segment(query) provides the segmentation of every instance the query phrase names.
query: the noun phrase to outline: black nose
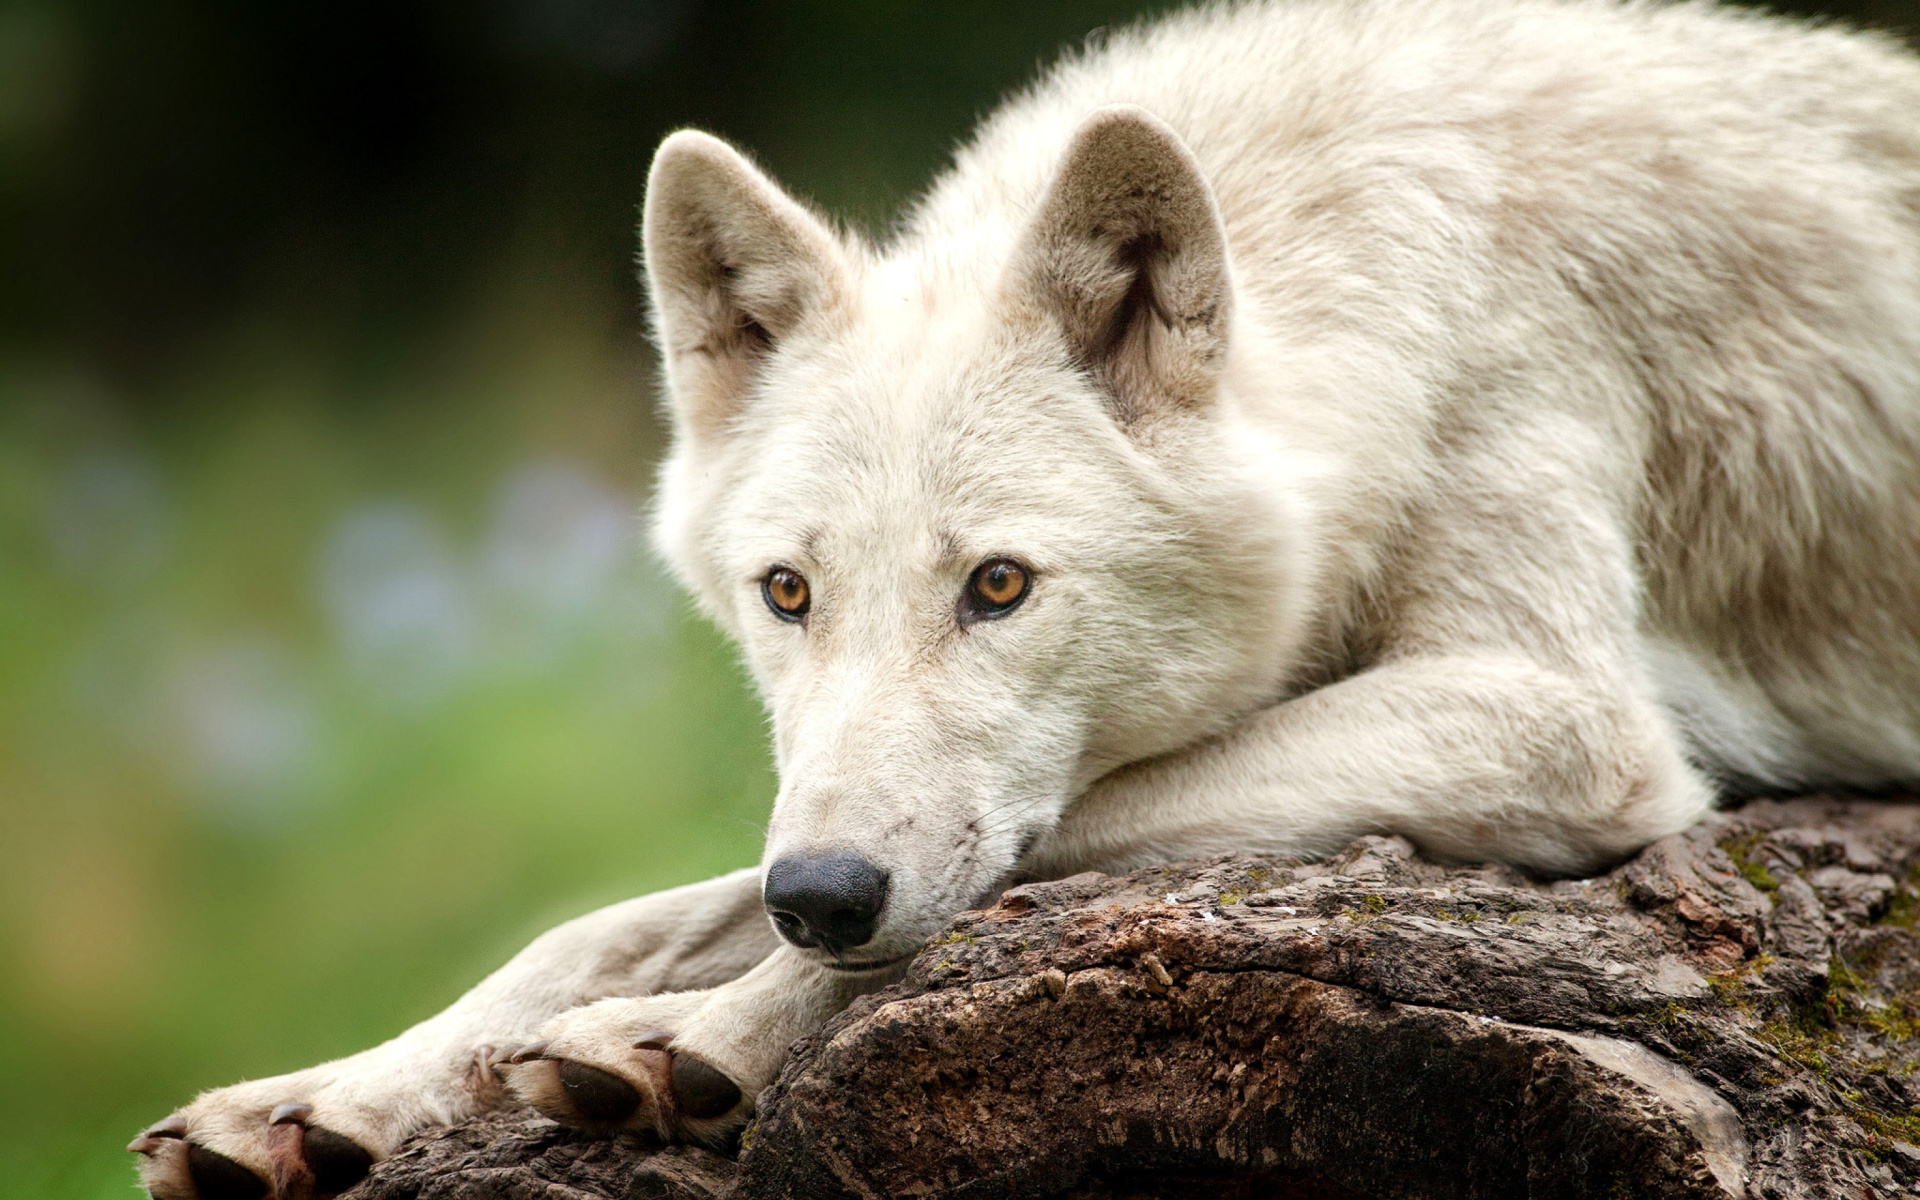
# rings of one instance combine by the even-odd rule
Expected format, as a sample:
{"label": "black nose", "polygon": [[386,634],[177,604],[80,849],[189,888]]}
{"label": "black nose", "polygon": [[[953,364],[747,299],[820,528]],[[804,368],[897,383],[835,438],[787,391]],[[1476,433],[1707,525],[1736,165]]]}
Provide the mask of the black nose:
{"label": "black nose", "polygon": [[799,947],[824,947],[837,952],[870,942],[887,898],[889,874],[852,851],[813,856],[790,855],[777,860],[766,870],[762,900],[782,936]]}

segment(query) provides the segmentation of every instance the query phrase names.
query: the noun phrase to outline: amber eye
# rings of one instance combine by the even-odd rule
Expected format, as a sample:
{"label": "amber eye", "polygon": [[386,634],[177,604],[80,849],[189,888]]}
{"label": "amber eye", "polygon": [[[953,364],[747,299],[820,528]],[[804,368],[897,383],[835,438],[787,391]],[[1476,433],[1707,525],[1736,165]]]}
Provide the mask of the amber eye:
{"label": "amber eye", "polygon": [[775,567],[762,581],[763,597],[771,610],[784,620],[799,621],[807,613],[810,602],[810,591],[804,576],[788,567]]}
{"label": "amber eye", "polygon": [[992,559],[977,567],[969,581],[966,600],[972,615],[978,617],[995,617],[1009,612],[1024,599],[1030,584],[1030,574],[1021,564],[1009,559]]}

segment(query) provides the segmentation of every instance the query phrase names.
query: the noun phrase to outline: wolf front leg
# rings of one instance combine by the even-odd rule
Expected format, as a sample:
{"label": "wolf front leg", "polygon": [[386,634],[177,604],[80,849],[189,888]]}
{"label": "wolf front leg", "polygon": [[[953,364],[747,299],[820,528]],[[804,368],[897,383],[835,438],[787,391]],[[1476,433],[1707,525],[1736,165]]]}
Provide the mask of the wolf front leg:
{"label": "wolf front leg", "polygon": [[1555,670],[1526,657],[1467,653],[1400,659],[1249,716],[1226,734],[1183,751],[1121,769],[1095,783],[1028,855],[1027,872],[1045,878],[1088,869],[1114,870],[1226,851],[1322,855],[1367,832],[1405,834],[1431,853],[1467,861],[1496,859],[1551,873],[1588,872],[1695,822],[1711,808],[1712,789],[1686,761],[1661,710],[1624,681]]}
{"label": "wolf front leg", "polygon": [[557,1013],[605,998],[708,988],[743,975],[773,951],[777,940],[761,906],[759,870],[751,869],[612,906],[550,930],[443,1012],[378,1048],[302,1071],[207,1092],[137,1138],[130,1148],[142,1154],[141,1181],[158,1200],[300,1200],[345,1190],[412,1133],[427,1125],[461,1120],[508,1099],[495,1072],[506,1049],[528,1041]]}
{"label": "wolf front leg", "polygon": [[515,1055],[502,1068],[512,1092],[555,1120],[600,1132],[622,1129],[647,1130],[665,1139],[723,1143],[752,1113],[755,1096],[775,1078],[793,1040],[817,1029],[858,996],[899,978],[905,965],[853,972],[823,964],[784,946],[739,978],[707,990],[630,999],[609,999],[561,1014],[545,1026],[535,1047]]}

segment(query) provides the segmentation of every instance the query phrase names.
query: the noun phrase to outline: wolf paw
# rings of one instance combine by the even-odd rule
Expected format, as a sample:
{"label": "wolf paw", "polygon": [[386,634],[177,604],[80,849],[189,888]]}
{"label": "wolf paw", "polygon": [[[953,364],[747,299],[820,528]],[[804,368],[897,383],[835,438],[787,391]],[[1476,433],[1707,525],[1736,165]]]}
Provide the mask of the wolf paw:
{"label": "wolf paw", "polygon": [[139,1169],[143,1186],[157,1200],[315,1200],[347,1191],[414,1130],[506,1096],[488,1069],[500,1052],[482,1046],[461,1080],[416,1079],[389,1064],[377,1074],[326,1067],[210,1091],[136,1137],[127,1149],[142,1156]]}
{"label": "wolf paw", "polygon": [[269,1107],[264,1101],[226,1098],[216,1093],[155,1125],[134,1140],[127,1148],[142,1155],[141,1180],[155,1200],[261,1200],[270,1195],[281,1200],[298,1200],[341,1193],[365,1176],[378,1155],[360,1138],[335,1130],[316,1118],[314,1104],[286,1101]]}
{"label": "wolf paw", "polygon": [[597,1132],[643,1130],[668,1141],[725,1142],[752,1113],[752,1096],[699,1045],[698,1021],[680,995],[634,1000],[606,1000],[561,1015],[550,1024],[541,1040],[506,1054],[495,1067],[514,1095],[556,1121]]}

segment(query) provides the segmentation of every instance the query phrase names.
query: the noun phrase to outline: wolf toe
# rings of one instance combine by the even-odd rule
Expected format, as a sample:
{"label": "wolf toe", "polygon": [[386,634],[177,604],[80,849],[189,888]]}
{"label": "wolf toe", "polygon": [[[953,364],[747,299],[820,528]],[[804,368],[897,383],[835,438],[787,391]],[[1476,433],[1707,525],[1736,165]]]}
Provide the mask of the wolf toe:
{"label": "wolf toe", "polygon": [[672,1047],[674,1033],[654,1028],[631,1038],[619,1036],[604,1022],[575,1022],[555,1038],[515,1052],[498,1065],[513,1094],[556,1121],[597,1132],[643,1131],[664,1139],[721,1143],[744,1123],[749,1107],[743,1089],[728,1075],[696,1055]]}
{"label": "wolf toe", "polygon": [[271,1186],[260,1174],[228,1156],[178,1136],[157,1135],[151,1131],[136,1139],[129,1149],[144,1155],[140,1170],[142,1184],[154,1200],[262,1200]]}

